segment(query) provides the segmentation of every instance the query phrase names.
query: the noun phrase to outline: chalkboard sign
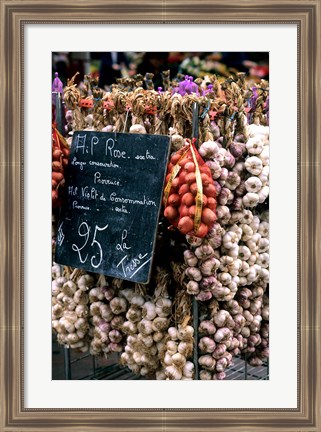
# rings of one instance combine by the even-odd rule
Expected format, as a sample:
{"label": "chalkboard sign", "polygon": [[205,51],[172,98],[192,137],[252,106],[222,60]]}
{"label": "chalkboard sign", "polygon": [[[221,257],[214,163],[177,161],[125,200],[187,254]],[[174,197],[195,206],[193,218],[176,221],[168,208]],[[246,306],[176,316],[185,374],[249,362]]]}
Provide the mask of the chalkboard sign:
{"label": "chalkboard sign", "polygon": [[170,145],[169,136],[143,134],[113,133],[90,131],[76,131],[73,136],[68,168],[66,172],[66,193],[58,226],[55,261],[58,263],[135,282],[145,283],[149,281],[163,188]]}

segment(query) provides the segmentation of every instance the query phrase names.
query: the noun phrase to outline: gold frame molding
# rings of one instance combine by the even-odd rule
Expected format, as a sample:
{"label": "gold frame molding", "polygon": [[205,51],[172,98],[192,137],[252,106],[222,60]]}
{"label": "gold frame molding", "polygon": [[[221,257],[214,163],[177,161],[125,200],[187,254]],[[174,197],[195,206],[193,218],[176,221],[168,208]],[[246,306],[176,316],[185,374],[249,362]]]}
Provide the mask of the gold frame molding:
{"label": "gold frame molding", "polygon": [[[320,0],[199,0],[195,3],[190,0],[93,0],[89,2],[81,0],[72,5],[66,0],[0,0],[0,43],[0,89],[2,100],[0,107],[0,200],[1,204],[0,245],[1,280],[0,303],[0,432],[91,431],[133,431],[194,432],[202,430],[211,431],[248,431],[321,432],[321,328],[320,324],[321,310],[321,255],[320,251],[321,239],[320,211],[321,201],[321,130],[320,126],[321,116],[320,102],[321,96],[321,25]],[[23,283],[24,276],[23,259],[23,154],[24,137],[23,130],[24,99],[23,88],[23,31],[26,23],[39,24],[66,24],[79,23],[178,24],[225,23],[232,24],[253,23],[296,24],[298,29],[298,141],[299,159],[297,164],[299,176],[298,237],[299,241],[298,260],[298,302],[299,306],[298,329],[299,336],[298,407],[294,409],[221,409],[213,410],[143,409],[108,410],[92,409],[24,409],[23,398],[24,381],[23,372]]]}

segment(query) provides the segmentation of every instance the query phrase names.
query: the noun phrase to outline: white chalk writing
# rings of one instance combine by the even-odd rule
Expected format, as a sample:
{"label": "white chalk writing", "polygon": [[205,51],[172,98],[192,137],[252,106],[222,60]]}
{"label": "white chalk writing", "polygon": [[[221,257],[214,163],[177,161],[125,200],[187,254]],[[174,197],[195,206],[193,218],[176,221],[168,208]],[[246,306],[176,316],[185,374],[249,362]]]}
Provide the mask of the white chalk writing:
{"label": "white chalk writing", "polygon": [[128,278],[129,277],[130,279],[143,267],[151,260],[151,257],[144,261],[142,260],[147,257],[147,253],[143,255],[140,252],[137,257],[131,258],[129,261],[125,262],[129,255],[126,255],[118,262],[117,267],[121,267],[121,269],[123,273],[124,278]]}
{"label": "white chalk writing", "polygon": [[[87,222],[82,222],[78,228],[78,234],[80,237],[84,237],[84,241],[83,245],[79,247],[78,245],[72,243],[72,250],[78,253],[79,260],[83,265],[87,261],[88,257],[88,253],[84,256],[82,255],[82,251],[86,246],[90,237],[91,229]],[[92,267],[97,268],[101,265],[103,258],[103,250],[100,242],[96,238],[98,232],[101,232],[108,228],[108,224],[103,227],[99,227],[97,224],[95,227],[92,241],[90,245],[92,247],[94,246],[99,250],[91,256],[90,264],[91,262]]]}
{"label": "white chalk writing", "polygon": [[102,176],[100,172],[95,172],[94,177],[94,183],[97,184],[97,183],[99,184],[108,185],[119,186],[120,184],[119,180],[116,179],[102,178]]}
{"label": "white chalk writing", "polygon": [[87,162],[79,161],[78,161],[76,157],[73,157],[72,162],[71,160],[71,165],[79,166],[80,170],[83,170],[83,167],[86,166]]}
{"label": "white chalk writing", "polygon": [[84,135],[77,134],[76,136],[75,143],[75,150],[77,154],[79,150],[82,150],[82,153],[85,154],[86,146],[85,147],[86,137],[87,136],[86,134]]}
{"label": "white chalk writing", "polygon": [[111,157],[124,159],[128,157],[126,157],[126,152],[123,150],[115,149],[115,143],[114,139],[110,138],[106,140],[105,150],[105,154],[106,156],[108,155]]}
{"label": "white chalk writing", "polygon": [[127,238],[128,233],[126,229],[125,228],[122,232],[120,244],[119,242],[116,246],[116,250],[119,250],[124,252],[124,250],[129,250],[131,249],[130,245],[129,247],[125,241]]}
{"label": "white chalk writing", "polygon": [[78,202],[77,201],[73,201],[72,206],[75,209],[86,210],[90,210],[90,208],[88,206],[78,205]]}
{"label": "white chalk writing", "polygon": [[112,162],[103,162],[93,161],[89,161],[89,165],[94,166],[102,167],[107,168],[119,168],[119,165]]}
{"label": "white chalk writing", "polygon": [[139,199],[135,199],[120,197],[119,198],[115,192],[114,192],[110,194],[110,201],[117,203],[129,204],[133,204],[151,206],[151,205],[156,207],[156,205],[155,201],[151,200],[150,200],[144,195],[142,199],[138,200]]}
{"label": "white chalk writing", "polygon": [[156,158],[152,155],[150,154],[148,150],[146,150],[145,155],[137,155],[136,154],[135,159],[140,160],[155,160]]}
{"label": "white chalk writing", "polygon": [[61,246],[65,237],[65,236],[62,229],[63,222],[62,222],[59,227],[57,233],[57,242],[59,246]]}

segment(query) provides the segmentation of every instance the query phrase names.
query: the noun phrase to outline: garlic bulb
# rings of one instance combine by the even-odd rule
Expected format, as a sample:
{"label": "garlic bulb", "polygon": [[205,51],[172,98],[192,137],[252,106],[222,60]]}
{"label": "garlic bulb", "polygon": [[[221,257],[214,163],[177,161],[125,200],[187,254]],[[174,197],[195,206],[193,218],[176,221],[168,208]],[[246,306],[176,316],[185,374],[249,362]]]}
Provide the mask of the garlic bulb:
{"label": "garlic bulb", "polygon": [[[195,257],[200,260],[206,260],[214,256],[214,252],[213,248],[209,245],[205,245],[205,244],[200,246],[195,249]],[[196,265],[195,263],[194,267]]]}
{"label": "garlic bulb", "polygon": [[110,307],[113,313],[117,315],[122,313],[126,312],[127,308],[127,303],[125,299],[121,297],[114,297],[110,302]]}
{"label": "garlic bulb", "polygon": [[165,375],[171,380],[181,380],[182,378],[182,371],[181,369],[174,365],[170,365],[165,368]]}
{"label": "garlic bulb", "polygon": [[129,130],[130,133],[141,134],[145,134],[147,133],[145,128],[141,125],[139,124],[135,124],[131,126]]}
{"label": "garlic bulb", "polygon": [[238,236],[236,235],[238,234],[233,231],[229,231],[225,233],[223,237],[223,245],[225,249],[230,249],[234,248],[237,244],[239,240]]}
{"label": "garlic bulb", "polygon": [[194,376],[194,364],[190,361],[186,361],[186,362],[183,368],[182,375],[183,375],[182,379],[187,378],[193,378]]}
{"label": "garlic bulb", "polygon": [[246,148],[249,154],[258,155],[261,153],[264,147],[264,143],[263,142],[259,137],[255,136],[255,137],[249,139],[246,144]]}
{"label": "garlic bulb", "polygon": [[156,308],[156,312],[159,317],[167,317],[171,312],[172,303],[170,299],[162,297],[159,297],[156,301],[156,305],[155,303]]}
{"label": "garlic bulb", "polygon": [[65,282],[62,288],[62,291],[66,296],[71,297],[74,295],[77,289],[77,287],[75,283],[71,280],[69,280]]}
{"label": "garlic bulb", "polygon": [[131,306],[128,310],[126,314],[126,318],[133,323],[136,323],[140,321],[142,317],[142,312],[141,307],[137,306]]}
{"label": "garlic bulb", "polygon": [[177,348],[178,352],[187,358],[188,358],[192,355],[193,349],[193,343],[190,341],[186,342],[184,341],[180,341],[178,344]]}
{"label": "garlic bulb", "polygon": [[155,318],[157,314],[156,311],[156,307],[154,303],[150,301],[149,302],[145,302],[142,307],[142,317],[146,319],[151,321]]}
{"label": "garlic bulb", "polygon": [[212,141],[207,141],[202,144],[199,149],[199,154],[203,157],[207,159],[211,159],[216,158],[214,157],[218,155],[220,149],[219,148],[216,142]]}
{"label": "garlic bulb", "polygon": [[152,322],[152,327],[153,331],[158,332],[166,331],[166,328],[167,330],[169,324],[169,320],[166,318],[158,316]]}
{"label": "garlic bulb", "polygon": [[172,356],[173,354],[177,353],[178,346],[177,342],[173,341],[174,340],[169,340],[166,345],[167,352]]}
{"label": "garlic bulb", "polygon": [[166,376],[165,371],[161,369],[162,370],[157,370],[156,373],[156,380],[166,380]]}
{"label": "garlic bulb", "polygon": [[185,366],[186,362],[186,358],[183,354],[179,353],[174,353],[172,356],[172,364],[173,364],[179,368],[181,369]]}
{"label": "garlic bulb", "polygon": [[262,172],[263,166],[262,160],[255,156],[250,156],[252,157],[247,158],[245,162],[245,167],[247,171],[253,175],[259,176],[258,175]]}
{"label": "garlic bulb", "polygon": [[263,237],[268,237],[269,235],[269,223],[265,221],[261,221],[258,228],[258,231],[262,238]]}
{"label": "garlic bulb", "polygon": [[178,339],[182,341],[193,341],[194,329],[192,326],[188,325],[187,326],[178,328]]}
{"label": "garlic bulb", "polygon": [[248,192],[243,198],[243,203],[245,207],[251,207],[249,208],[255,207],[258,203],[260,198],[258,194],[256,193]]}
{"label": "garlic bulb", "polygon": [[142,307],[144,305],[145,301],[144,297],[140,295],[135,295],[131,298],[130,303],[130,304],[135,306]]}
{"label": "garlic bulb", "polygon": [[178,150],[185,145],[185,143],[184,138],[180,135],[176,133],[175,133],[171,135],[171,148],[173,151],[177,151]]}
{"label": "garlic bulb", "polygon": [[210,355],[203,355],[199,357],[198,361],[200,366],[206,370],[209,371],[213,371],[215,368],[216,362],[214,358]]}
{"label": "garlic bulb", "polygon": [[185,271],[186,276],[191,279],[197,282],[201,280],[202,278],[202,274],[200,270],[195,267],[188,267]]}
{"label": "garlic bulb", "polygon": [[225,182],[225,186],[232,191],[233,191],[239,186],[241,182],[241,178],[240,177],[236,172],[230,171]]}
{"label": "garlic bulb", "polygon": [[169,327],[168,329],[168,333],[171,339],[174,340],[174,341],[178,339],[178,329],[175,327]]}
{"label": "garlic bulb", "polygon": [[261,159],[264,166],[267,166],[269,163],[269,146],[267,145],[265,146],[264,146],[260,154],[259,153],[259,158]]}
{"label": "garlic bulb", "polygon": [[211,372],[204,369],[202,371],[201,369],[199,376],[200,376],[200,380],[210,380],[212,379],[212,375]]}
{"label": "garlic bulb", "polygon": [[253,193],[260,191],[262,187],[262,183],[259,177],[253,176],[251,177],[249,177],[245,182],[245,186],[247,191],[250,192],[255,192]]}
{"label": "garlic bulb", "polygon": [[189,250],[185,250],[184,253],[184,260],[187,266],[188,265],[190,267],[194,267],[197,265],[198,261],[198,259],[193,252]]}
{"label": "garlic bulb", "polygon": [[216,346],[216,344],[213,339],[212,339],[208,337],[205,337],[201,338],[198,345],[201,352],[206,353],[211,353],[215,350]]}
{"label": "garlic bulb", "polygon": [[89,289],[93,286],[94,281],[93,277],[87,274],[80,276],[78,280],[77,279],[77,284],[80,290],[85,291],[86,291]]}
{"label": "garlic bulb", "polygon": [[140,321],[137,326],[139,332],[146,336],[154,332],[152,325],[153,325],[153,322],[146,319],[144,319]]}
{"label": "garlic bulb", "polygon": [[258,191],[259,200],[259,203],[263,203],[267,198],[269,195],[269,186],[265,185],[265,187],[264,185],[260,191]]}
{"label": "garlic bulb", "polygon": [[[196,295],[200,293],[199,285],[196,281],[190,280],[186,285],[186,289],[188,294],[192,295]],[[202,273],[204,274],[203,271]]]}

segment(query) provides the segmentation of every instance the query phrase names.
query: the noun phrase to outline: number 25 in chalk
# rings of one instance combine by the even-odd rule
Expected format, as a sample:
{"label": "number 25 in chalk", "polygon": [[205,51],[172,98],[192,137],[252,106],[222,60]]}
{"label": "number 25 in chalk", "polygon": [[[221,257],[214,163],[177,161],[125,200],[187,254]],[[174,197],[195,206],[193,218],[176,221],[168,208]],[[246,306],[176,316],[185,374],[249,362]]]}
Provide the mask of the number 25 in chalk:
{"label": "number 25 in chalk", "polygon": [[[90,237],[90,233],[91,229],[86,222],[82,222],[78,228],[78,233],[80,237],[84,237],[84,244],[80,247],[75,244],[76,243],[72,244],[72,250],[78,253],[79,260],[82,264],[86,262],[88,258],[88,253],[83,257],[81,252],[87,244]],[[97,268],[99,267],[102,261],[103,257],[103,251],[100,242],[96,240],[97,232],[101,232],[108,228],[108,223],[105,227],[100,227],[96,224],[92,241],[90,245],[92,247],[97,247],[99,251],[92,255],[91,260],[90,260],[92,267]],[[100,254],[98,258],[96,257],[97,253]],[[99,261],[96,264],[95,261]]]}

